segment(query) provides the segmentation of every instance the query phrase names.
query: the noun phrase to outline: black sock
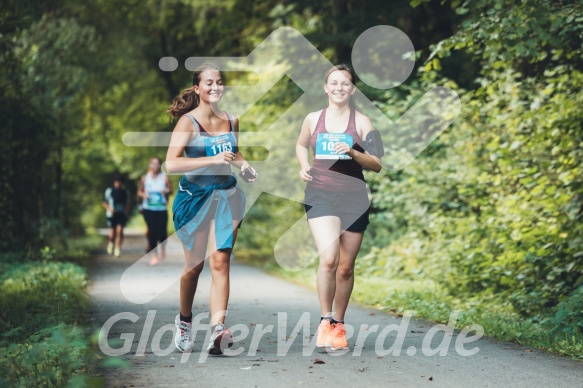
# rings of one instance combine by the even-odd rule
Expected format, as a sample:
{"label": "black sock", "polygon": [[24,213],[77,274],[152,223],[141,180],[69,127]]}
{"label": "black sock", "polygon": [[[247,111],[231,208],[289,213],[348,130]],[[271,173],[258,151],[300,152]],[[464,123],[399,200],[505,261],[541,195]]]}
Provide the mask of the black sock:
{"label": "black sock", "polygon": [[335,320],[333,317],[329,320],[331,320],[331,324],[341,323],[344,324],[344,320]]}
{"label": "black sock", "polygon": [[320,321],[320,322],[325,319],[332,321],[334,319],[330,316],[321,316]]}
{"label": "black sock", "polygon": [[184,316],[180,313],[180,321],[187,322],[187,323],[191,323],[192,321],[192,312],[188,317]]}

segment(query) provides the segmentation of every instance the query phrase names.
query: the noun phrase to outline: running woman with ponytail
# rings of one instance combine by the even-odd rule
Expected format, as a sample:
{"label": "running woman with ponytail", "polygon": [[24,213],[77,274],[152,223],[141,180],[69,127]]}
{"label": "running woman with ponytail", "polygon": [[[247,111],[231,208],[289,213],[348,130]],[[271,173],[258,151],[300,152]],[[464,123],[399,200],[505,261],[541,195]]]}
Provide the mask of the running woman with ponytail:
{"label": "running woman with ponytail", "polygon": [[[347,65],[337,65],[330,69],[324,77],[324,90],[328,97],[328,107],[309,114],[304,120],[296,147],[296,153],[301,169],[299,173],[300,178],[307,183],[304,202],[309,225],[319,252],[319,264],[317,272],[317,287],[321,313],[321,318],[317,333],[317,346],[343,350],[348,347],[344,319],[354,282],[354,266],[369,219],[369,191],[364,180],[363,169],[380,172],[383,150],[378,131],[375,131],[369,118],[357,111],[352,97],[356,90],[354,72]],[[314,152],[313,166],[309,165],[309,146]]]}
{"label": "running woman with ponytail", "polygon": [[192,86],[175,98],[168,110],[173,120],[178,120],[173,132],[166,157],[166,170],[170,173],[183,173],[173,205],[173,219],[176,231],[183,245],[185,262],[180,283],[180,311],[175,320],[176,329],[175,344],[179,351],[190,351],[194,345],[191,336],[192,308],[199,277],[204,265],[208,243],[210,247],[209,265],[212,279],[210,292],[211,338],[207,351],[214,355],[222,354],[223,350],[232,345],[232,335],[224,324],[228,304],[230,285],[229,278],[230,258],[245,207],[245,197],[231,171],[231,165],[241,170],[241,174],[247,182],[256,180],[257,174],[244,159],[237,147],[238,119],[230,114],[217,108],[224,91],[222,74],[217,66],[208,63],[200,66],[193,73]]}

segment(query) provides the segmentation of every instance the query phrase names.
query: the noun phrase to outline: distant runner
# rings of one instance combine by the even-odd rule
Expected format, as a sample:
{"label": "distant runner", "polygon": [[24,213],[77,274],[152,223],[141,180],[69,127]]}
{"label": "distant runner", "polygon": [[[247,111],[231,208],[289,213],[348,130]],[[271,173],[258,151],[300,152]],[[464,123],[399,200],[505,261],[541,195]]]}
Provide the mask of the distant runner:
{"label": "distant runner", "polygon": [[113,186],[106,189],[102,203],[103,206],[106,210],[107,225],[110,227],[109,240],[107,248],[107,253],[116,257],[121,256],[121,249],[123,241],[123,230],[127,222],[131,207],[129,191],[124,187],[124,180],[121,175],[117,175],[114,179]]}
{"label": "distant runner", "polygon": [[147,232],[148,248],[152,253],[150,261],[150,265],[154,266],[158,264],[159,260],[164,260],[166,255],[165,250],[165,241],[167,238],[167,223],[168,219],[167,206],[169,196],[172,194],[172,190],[169,178],[161,171],[161,160],[157,157],[152,157],[150,161],[148,173],[141,178],[138,189],[138,197],[142,200],[141,203],[142,214],[147,225]]}

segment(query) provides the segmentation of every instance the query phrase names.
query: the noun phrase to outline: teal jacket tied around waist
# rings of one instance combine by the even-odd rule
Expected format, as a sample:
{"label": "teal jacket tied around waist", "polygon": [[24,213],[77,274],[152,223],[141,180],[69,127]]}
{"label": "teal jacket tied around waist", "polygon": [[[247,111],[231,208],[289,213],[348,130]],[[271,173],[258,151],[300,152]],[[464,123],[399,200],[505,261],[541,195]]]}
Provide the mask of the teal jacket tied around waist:
{"label": "teal jacket tied around waist", "polygon": [[[200,186],[184,177],[180,180],[179,189],[172,206],[174,225],[177,235],[188,250],[193,250],[195,233],[202,224],[212,216],[214,221],[216,249],[231,249],[233,245],[233,220],[241,220],[245,210],[245,197],[240,188],[236,186],[236,178],[232,176],[226,182],[207,186]],[[217,202],[214,214],[209,214],[212,208],[212,203],[216,198]]]}

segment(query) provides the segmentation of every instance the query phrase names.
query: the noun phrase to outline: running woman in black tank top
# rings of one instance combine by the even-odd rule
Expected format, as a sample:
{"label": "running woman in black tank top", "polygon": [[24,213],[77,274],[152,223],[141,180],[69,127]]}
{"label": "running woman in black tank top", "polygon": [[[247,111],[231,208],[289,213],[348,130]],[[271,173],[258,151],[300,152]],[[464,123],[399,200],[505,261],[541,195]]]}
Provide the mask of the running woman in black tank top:
{"label": "running woman in black tank top", "polygon": [[[296,147],[296,154],[301,167],[299,177],[307,183],[305,203],[309,225],[317,245],[320,259],[317,274],[317,286],[321,312],[321,319],[317,335],[317,347],[348,348],[344,325],[344,317],[354,283],[354,265],[368,221],[368,191],[362,173],[362,168],[379,172],[381,168],[380,158],[370,154],[360,144],[373,129],[370,119],[354,109],[352,97],[356,90],[354,72],[346,65],[338,65],[329,70],[325,77],[324,89],[328,97],[328,108],[309,114],[304,121]],[[310,145],[314,153],[313,167],[309,163],[309,149]]]}

